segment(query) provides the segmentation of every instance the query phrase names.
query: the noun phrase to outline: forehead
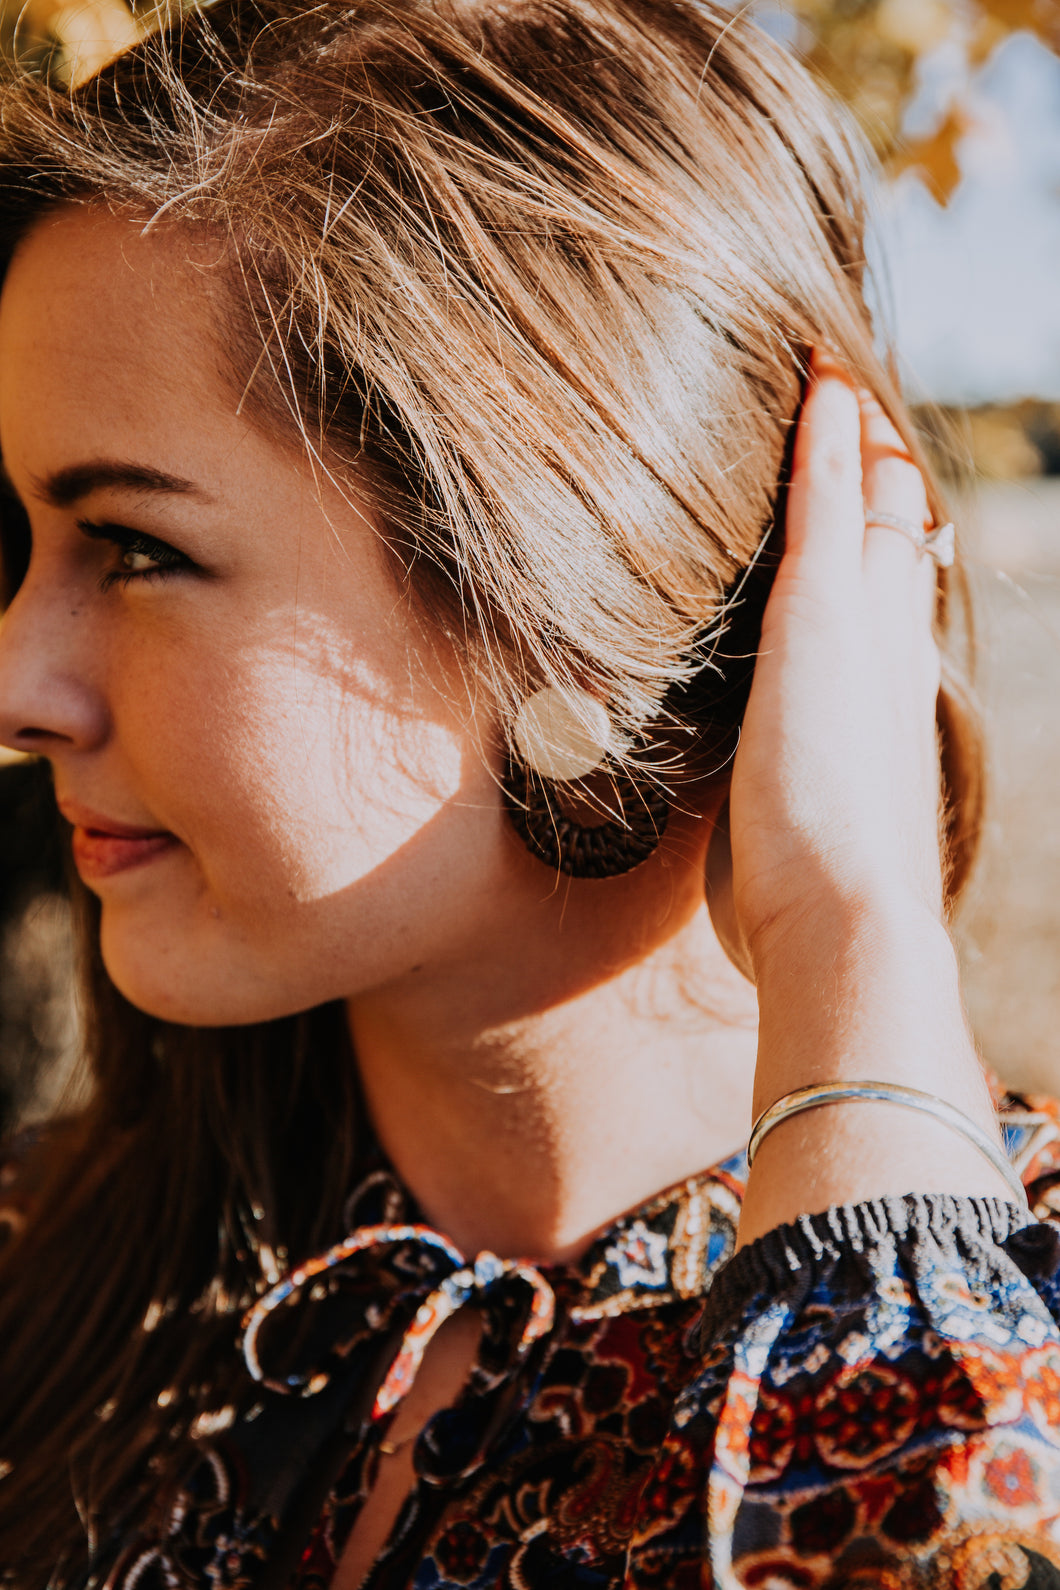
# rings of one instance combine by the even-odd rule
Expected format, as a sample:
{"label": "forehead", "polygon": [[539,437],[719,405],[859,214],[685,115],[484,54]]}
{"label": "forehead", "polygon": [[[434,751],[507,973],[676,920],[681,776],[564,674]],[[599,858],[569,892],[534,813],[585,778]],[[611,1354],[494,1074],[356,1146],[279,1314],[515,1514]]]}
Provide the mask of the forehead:
{"label": "forehead", "polygon": [[173,227],[144,234],[142,222],[73,205],[39,221],[16,248],[0,296],[0,440],[5,456],[23,452],[30,469],[34,453],[74,429],[80,451],[105,445],[115,424],[133,426],[146,440],[158,426],[168,427],[207,408],[235,411],[221,368],[221,348],[215,329],[221,286],[218,249]]}

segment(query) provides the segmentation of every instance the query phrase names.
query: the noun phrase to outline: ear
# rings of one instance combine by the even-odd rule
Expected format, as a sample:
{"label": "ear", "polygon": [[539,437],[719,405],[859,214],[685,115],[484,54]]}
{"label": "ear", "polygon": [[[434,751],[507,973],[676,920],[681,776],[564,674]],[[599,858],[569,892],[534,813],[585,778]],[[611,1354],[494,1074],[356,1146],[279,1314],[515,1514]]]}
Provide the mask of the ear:
{"label": "ear", "polygon": [[727,797],[717,813],[708,847],[705,874],[706,897],[711,920],[718,939],[728,958],[748,981],[755,982],[751,959],[737,919],[733,888],[733,867],[729,828],[729,802]]}

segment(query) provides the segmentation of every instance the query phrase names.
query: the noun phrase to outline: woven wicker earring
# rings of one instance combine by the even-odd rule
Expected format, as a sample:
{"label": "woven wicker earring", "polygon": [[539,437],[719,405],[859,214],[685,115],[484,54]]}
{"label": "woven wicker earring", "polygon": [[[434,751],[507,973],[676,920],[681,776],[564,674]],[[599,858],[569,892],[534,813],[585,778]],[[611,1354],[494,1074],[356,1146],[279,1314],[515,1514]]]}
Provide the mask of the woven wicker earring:
{"label": "woven wicker earring", "polygon": [[[658,846],[667,825],[670,803],[655,784],[621,769],[613,756],[615,732],[604,706],[586,692],[549,686],[536,691],[522,706],[512,727],[517,755],[509,754],[503,785],[506,806],[514,828],[529,850],[549,866],[575,878],[603,878],[621,875],[641,864]],[[563,811],[566,806],[599,804],[585,781],[603,774],[609,795],[617,802],[622,816],[587,825]]]}

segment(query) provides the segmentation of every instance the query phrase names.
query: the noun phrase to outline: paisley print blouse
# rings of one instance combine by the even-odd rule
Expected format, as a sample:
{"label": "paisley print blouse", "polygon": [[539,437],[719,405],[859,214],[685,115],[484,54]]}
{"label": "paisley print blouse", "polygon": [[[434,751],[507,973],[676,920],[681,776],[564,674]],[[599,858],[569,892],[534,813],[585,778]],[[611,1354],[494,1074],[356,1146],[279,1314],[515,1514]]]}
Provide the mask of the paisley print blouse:
{"label": "paisley print blouse", "polygon": [[1000,1102],[1008,1147],[1029,1191],[1032,1213],[993,1200],[914,1195],[837,1208],[777,1230],[732,1256],[746,1166],[742,1152],[620,1219],[575,1266],[533,1268],[465,1258],[422,1225],[394,1174],[380,1164],[349,1200],[351,1239],[334,1259],[289,1278],[251,1328],[247,1359],[261,1380],[259,1398],[229,1427],[204,1437],[199,1461],[142,1535],[104,1545],[86,1583],[118,1589],[317,1590],[328,1585],[379,1462],[379,1449],[431,1328],[456,1306],[479,1307],[484,1324],[477,1362],[458,1402],[429,1421],[415,1448],[416,1484],[366,1582],[369,1588],[544,1590],[710,1590],[1060,1590],[1060,1228],[1060,1111],[1050,1102],[1007,1095]]}

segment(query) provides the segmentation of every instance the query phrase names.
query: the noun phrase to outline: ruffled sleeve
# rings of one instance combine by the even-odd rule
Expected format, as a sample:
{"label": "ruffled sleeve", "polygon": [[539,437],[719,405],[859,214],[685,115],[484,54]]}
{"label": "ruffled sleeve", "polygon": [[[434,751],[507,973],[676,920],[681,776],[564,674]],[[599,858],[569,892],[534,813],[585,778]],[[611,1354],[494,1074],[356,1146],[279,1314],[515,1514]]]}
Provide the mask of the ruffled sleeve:
{"label": "ruffled sleeve", "polygon": [[678,1402],[670,1443],[690,1454],[705,1489],[699,1499],[709,1582],[719,1589],[912,1590],[943,1585],[958,1590],[1060,1589],[1060,1232],[1002,1201],[937,1195],[887,1199],[838,1208],[773,1231],[736,1255],[720,1273],[708,1298],[699,1337],[703,1369]]}

